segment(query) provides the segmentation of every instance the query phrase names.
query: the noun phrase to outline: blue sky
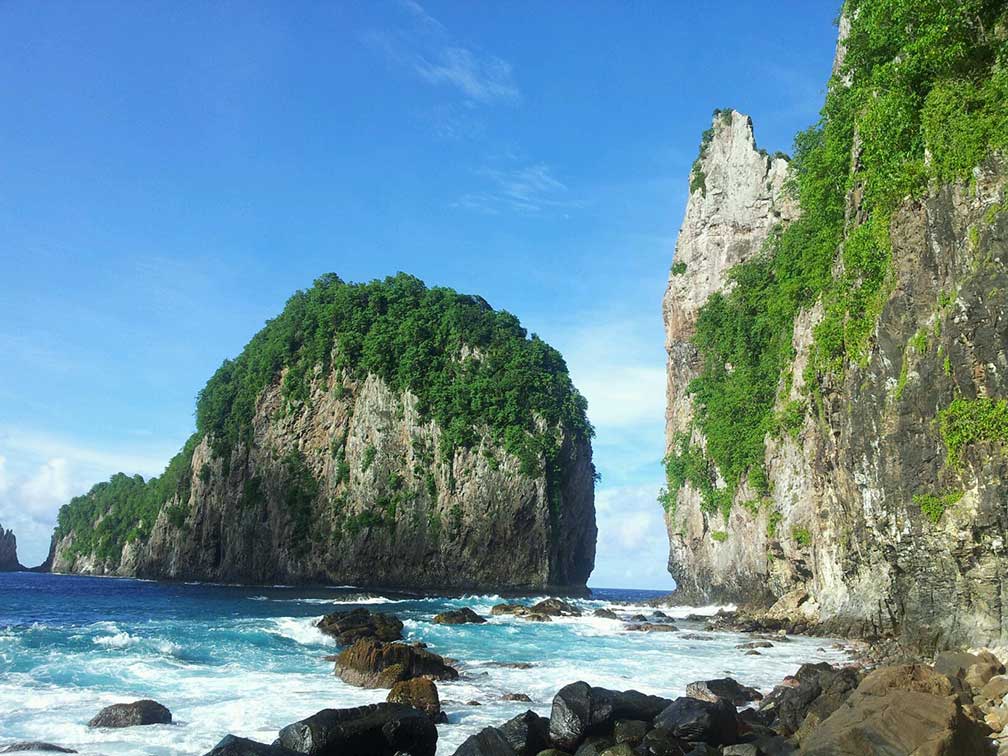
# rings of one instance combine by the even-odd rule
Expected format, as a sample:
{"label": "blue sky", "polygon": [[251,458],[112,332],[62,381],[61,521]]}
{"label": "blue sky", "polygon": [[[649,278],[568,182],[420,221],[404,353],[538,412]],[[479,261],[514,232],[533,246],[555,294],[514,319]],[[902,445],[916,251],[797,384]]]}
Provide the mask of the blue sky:
{"label": "blue sky", "polygon": [[24,563],[43,560],[58,506],[118,469],[156,475],[192,430],[194,396],[224,357],[233,356],[293,292],[329,270],[348,280],[367,280],[402,271],[485,298],[563,351],[597,430],[599,552],[592,586],[669,587],[666,538],[657,502],[663,449],[664,355],[660,304],[687,195],[687,174],[713,108],[730,106],[752,115],[761,147],[788,150],[795,132],[815,121],[832,60],[838,2],[467,2],[368,1],[321,3],[0,2],[0,346],[0,522],[17,532]]}

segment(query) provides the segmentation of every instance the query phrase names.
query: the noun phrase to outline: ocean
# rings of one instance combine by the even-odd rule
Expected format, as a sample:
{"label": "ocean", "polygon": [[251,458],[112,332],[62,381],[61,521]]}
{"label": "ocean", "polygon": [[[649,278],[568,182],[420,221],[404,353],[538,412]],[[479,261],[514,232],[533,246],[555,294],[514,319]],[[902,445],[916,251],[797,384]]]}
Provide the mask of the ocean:
{"label": "ocean", "polygon": [[[340,681],[324,658],[338,647],[313,626],[323,613],[361,606],[394,613],[404,621],[407,640],[426,642],[433,651],[456,660],[462,679],[437,685],[449,722],[439,726],[438,754],[451,754],[464,739],[485,726],[501,723],[529,708],[548,716],[553,693],[573,680],[673,697],[683,694],[688,682],[728,675],[766,692],[805,661],[843,662],[850,658],[829,639],[795,637],[751,656],[736,647],[749,636],[702,632],[702,624],[678,621],[680,633],[626,632],[621,622],[587,616],[534,624],[514,617],[490,617],[490,607],[504,599],[493,594],[452,598],[382,593],[354,588],[261,587],[158,583],[135,580],[11,573],[0,574],[0,747],[10,741],[44,740],[90,754],[202,755],[228,732],[271,743],[280,728],[324,708],[341,708],[383,701],[387,691],[355,688]],[[173,711],[174,725],[91,731],[86,724],[105,705],[152,697]],[[573,601],[586,611],[612,605],[618,614],[654,611],[642,603],[660,592],[595,588],[591,599]],[[490,620],[485,625],[437,625],[430,621],[435,613],[467,605]],[[717,611],[715,607],[666,609],[674,617]],[[526,693],[532,704],[501,700],[507,693]],[[534,665],[525,669],[506,666],[517,663]],[[697,632],[704,640],[685,637]]]}

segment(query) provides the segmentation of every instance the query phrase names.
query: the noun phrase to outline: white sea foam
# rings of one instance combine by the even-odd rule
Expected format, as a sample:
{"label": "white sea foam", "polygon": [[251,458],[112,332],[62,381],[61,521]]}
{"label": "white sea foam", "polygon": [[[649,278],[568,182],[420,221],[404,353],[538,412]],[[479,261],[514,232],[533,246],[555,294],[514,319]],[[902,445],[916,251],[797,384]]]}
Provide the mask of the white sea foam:
{"label": "white sea foam", "polygon": [[[66,647],[54,642],[41,648],[29,627],[7,629],[0,656],[0,731],[5,739],[55,741],[88,756],[190,755],[207,752],[227,732],[269,743],[281,727],[326,707],[348,707],[385,700],[386,691],[353,688],[336,679],[322,657],[335,642],[315,627],[318,611],[308,607],[320,603],[396,604],[405,601],[364,593],[360,596],[285,598],[277,611],[294,615],[302,611],[316,616],[235,617],[232,606],[217,615],[167,621],[118,619],[65,629]],[[489,595],[444,599],[422,599],[402,617],[408,639],[426,641],[434,651],[458,659],[462,679],[437,684],[450,721],[439,727],[439,754],[450,754],[468,735],[531,708],[547,716],[553,695],[561,686],[578,679],[611,688],[630,688],[670,697],[681,695],[690,681],[728,675],[766,691],[805,661],[843,661],[846,657],[826,640],[798,638],[761,650],[762,656],[747,656],[736,646],[748,638],[733,633],[705,632],[706,641],[690,640],[681,633],[627,632],[622,622],[593,617],[590,612],[607,601],[576,600],[586,616],[534,623],[510,616],[488,617],[491,605],[508,599]],[[170,707],[177,724],[115,731],[89,730],[85,723],[105,704],[151,697]],[[434,613],[467,604],[490,620],[482,625],[444,626],[430,622]],[[716,607],[663,609],[673,617],[714,613]],[[653,614],[654,607],[612,604],[617,614]],[[527,693],[534,703],[503,701],[505,693]],[[532,663],[532,670],[506,666],[514,662]],[[472,699],[484,705],[467,706]]]}

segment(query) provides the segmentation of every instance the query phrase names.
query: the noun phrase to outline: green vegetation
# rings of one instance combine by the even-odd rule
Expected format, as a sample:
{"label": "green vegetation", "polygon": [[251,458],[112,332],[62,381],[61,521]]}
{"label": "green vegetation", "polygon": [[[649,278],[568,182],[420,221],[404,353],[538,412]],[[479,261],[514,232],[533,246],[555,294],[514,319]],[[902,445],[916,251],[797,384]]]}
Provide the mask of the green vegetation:
{"label": "green vegetation", "polygon": [[933,524],[937,524],[946,510],[960,501],[964,494],[961,490],[957,492],[951,492],[941,495],[929,494],[917,494],[912,497],[913,502],[920,508],[921,512],[931,520]]}
{"label": "green vegetation", "polygon": [[374,460],[377,454],[377,448],[372,444],[365,447],[362,457],[361,468],[362,472],[367,472]]}
{"label": "green vegetation", "polygon": [[954,399],[948,407],[939,412],[939,423],[940,433],[947,450],[947,461],[949,465],[958,468],[962,466],[965,450],[974,443],[989,442],[1008,443],[1008,400],[1003,399],[997,400],[983,397],[973,400],[960,398]]}
{"label": "green vegetation", "polygon": [[[731,291],[713,295],[700,311],[694,340],[702,359],[702,372],[691,384],[698,426],[706,438],[707,466],[716,469],[726,481],[729,501],[745,479],[763,480],[764,440],[776,425],[774,413],[780,383],[794,358],[791,339],[796,313],[821,299],[826,314],[815,329],[812,353],[804,376],[806,389],[813,394],[842,375],[849,365],[866,365],[876,322],[892,282],[889,218],[904,197],[923,194],[930,182],[963,179],[993,149],[1008,147],[1008,46],[1000,33],[1008,13],[1003,2],[992,0],[848,0],[844,11],[852,21],[844,65],[830,85],[819,123],[796,137],[789,190],[800,200],[801,217],[771,235],[761,254],[730,271]],[[848,194],[860,199],[857,225],[847,226],[845,213]],[[666,465],[671,472],[702,467],[695,460],[679,461],[677,449]],[[852,166],[854,134],[859,134],[859,152]],[[832,274],[838,254],[842,264],[836,277]],[[677,490],[670,474],[667,492]],[[699,181],[696,164],[690,182]],[[701,143],[701,159],[709,138]]]}
{"label": "green vegetation", "polygon": [[792,538],[797,545],[802,548],[810,546],[812,542],[812,537],[810,532],[807,528],[800,526],[795,526],[792,530]]}
{"label": "green vegetation", "polygon": [[711,532],[711,537],[715,542],[722,543],[726,541],[728,537],[727,532],[723,531],[716,530]]}
{"label": "green vegetation", "polygon": [[731,507],[731,500],[728,490],[717,488],[716,483],[715,470],[699,446],[690,443],[689,433],[678,434],[673,446],[673,451],[665,460],[667,488],[662,491],[659,498],[668,513],[674,511],[675,500],[682,485],[687,482],[701,494],[701,509],[707,513],[722,512],[726,520]]}
{"label": "green vegetation", "polygon": [[771,512],[768,518],[766,533],[767,531],[767,537],[772,539],[776,537],[777,529],[784,516],[779,511],[775,511]]}
{"label": "green vegetation", "polygon": [[687,269],[686,263],[679,261],[675,261],[671,268],[671,275],[681,275],[685,273]]}
{"label": "green vegetation", "polygon": [[90,554],[103,561],[119,562],[124,544],[148,537],[161,508],[166,501],[177,495],[179,502],[168,514],[170,523],[181,528],[188,510],[182,505],[188,498],[192,475],[192,455],[198,439],[194,435],[170,462],[162,475],[146,481],[139,475],[130,476],[120,473],[112,476],[109,481],[96,484],[88,493],[74,498],[59,510],[55,537],[58,541],[73,532],[73,543],[66,553],[68,558]]}
{"label": "green vegetation", "polygon": [[[714,126],[703,131],[698,155],[691,169],[690,178],[690,194],[699,191],[706,196],[706,175],[702,168],[702,162],[706,155],[714,134]],[[712,118],[722,123],[730,123],[732,109],[715,109]],[[676,273],[675,266],[672,273]]]}

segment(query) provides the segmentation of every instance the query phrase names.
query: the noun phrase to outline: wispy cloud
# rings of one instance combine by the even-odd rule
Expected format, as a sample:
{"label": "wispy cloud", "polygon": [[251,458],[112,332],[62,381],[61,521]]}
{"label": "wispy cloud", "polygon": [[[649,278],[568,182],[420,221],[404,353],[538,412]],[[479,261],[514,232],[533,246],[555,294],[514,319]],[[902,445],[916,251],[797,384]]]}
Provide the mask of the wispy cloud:
{"label": "wispy cloud", "polygon": [[543,163],[531,163],[502,168],[494,167],[484,167],[475,173],[487,183],[486,189],[464,194],[454,203],[459,207],[491,214],[498,214],[504,211],[512,211],[530,215],[541,214],[547,211],[564,211],[582,207],[583,203],[571,197],[568,187],[555,176],[551,168]]}
{"label": "wispy cloud", "polygon": [[390,63],[405,68],[428,84],[447,87],[462,95],[465,101],[473,106],[499,103],[512,104],[521,101],[521,92],[515,80],[511,64],[501,58],[466,45],[455,37],[446,26],[432,16],[415,0],[404,0],[401,4],[406,17],[402,26],[392,29],[372,30],[363,35],[364,43],[382,54]]}

